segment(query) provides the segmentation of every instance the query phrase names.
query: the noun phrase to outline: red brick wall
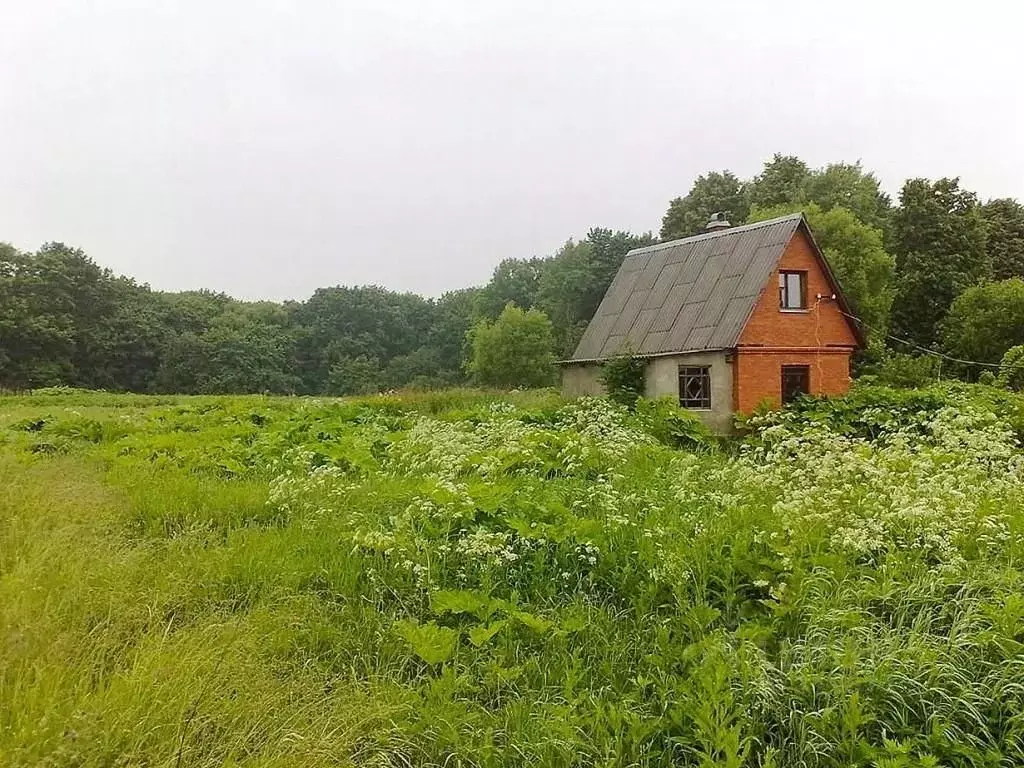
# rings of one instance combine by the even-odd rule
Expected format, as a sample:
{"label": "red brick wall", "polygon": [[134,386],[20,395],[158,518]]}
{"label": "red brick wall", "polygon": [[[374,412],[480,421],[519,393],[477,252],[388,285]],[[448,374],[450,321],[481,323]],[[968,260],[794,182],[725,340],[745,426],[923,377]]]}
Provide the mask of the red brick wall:
{"label": "red brick wall", "polygon": [[[815,298],[818,293],[830,298],[833,290],[804,231],[800,227],[785,250],[777,268],[770,277],[739,339],[739,347],[755,344],[779,347],[808,347],[841,344],[855,347],[857,343],[848,321],[841,313],[837,304],[827,297],[818,303]],[[778,270],[807,270],[807,301],[809,308],[807,312],[781,312],[779,307]]]}
{"label": "red brick wall", "polygon": [[781,370],[783,365],[807,365],[809,369],[809,386],[811,393],[837,395],[845,393],[850,385],[849,367],[850,353],[845,350],[795,350],[789,351],[774,351],[742,350],[737,353],[734,362],[734,392],[735,410],[744,413],[749,413],[764,400],[777,408],[781,403]]}
{"label": "red brick wall", "polygon": [[[781,369],[783,365],[808,365],[810,369],[809,391],[814,394],[843,394],[849,387],[849,358],[858,343],[848,321],[841,313],[837,303],[828,298],[817,301],[817,293],[829,298],[833,290],[802,227],[792,239],[768,281],[739,339],[734,368],[734,398],[736,411],[749,412],[765,399],[776,407],[781,402]],[[779,307],[778,270],[807,270],[807,310],[802,312],[782,312]]]}

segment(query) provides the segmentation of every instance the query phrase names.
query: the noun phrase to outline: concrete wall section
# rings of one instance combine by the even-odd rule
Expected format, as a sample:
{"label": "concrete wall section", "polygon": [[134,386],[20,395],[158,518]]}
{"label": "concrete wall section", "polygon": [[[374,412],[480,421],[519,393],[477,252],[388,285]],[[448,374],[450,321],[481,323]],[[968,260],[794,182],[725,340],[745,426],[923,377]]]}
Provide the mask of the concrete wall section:
{"label": "concrete wall section", "polygon": [[562,396],[569,398],[585,396],[600,396],[605,394],[605,387],[600,380],[601,364],[591,364],[576,363],[562,365]]}
{"label": "concrete wall section", "polygon": [[710,368],[711,386],[711,410],[692,410],[709,427],[716,432],[724,434],[731,432],[733,428],[733,367],[724,351],[717,351],[651,358],[648,363],[645,380],[645,396],[651,398],[670,396],[678,402],[679,394],[679,367],[684,366],[706,366]]}
{"label": "concrete wall section", "polygon": [[[647,360],[645,372],[645,396],[649,398],[671,397],[677,403],[679,396],[679,367],[684,366],[705,366],[710,367],[712,408],[708,409],[695,409],[691,411],[715,432],[726,434],[733,430],[733,365],[728,360],[725,352],[703,352],[683,355],[656,357]],[[562,369],[562,393],[564,397],[597,396],[605,394],[605,388],[600,380],[601,364],[565,364]]]}

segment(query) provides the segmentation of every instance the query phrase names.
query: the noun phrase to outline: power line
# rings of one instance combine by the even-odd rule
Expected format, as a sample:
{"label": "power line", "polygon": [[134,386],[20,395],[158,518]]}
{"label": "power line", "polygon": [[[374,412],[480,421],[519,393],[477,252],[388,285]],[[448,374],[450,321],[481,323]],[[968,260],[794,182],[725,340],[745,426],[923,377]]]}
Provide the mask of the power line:
{"label": "power line", "polygon": [[[883,333],[886,338],[901,343],[926,354],[960,364],[977,366],[989,368],[993,368],[997,370],[1001,369],[1001,364],[978,361],[968,360],[955,357],[924,347],[913,342],[893,335],[888,333]],[[874,328],[859,318],[842,310],[843,308],[836,306],[840,313],[856,322],[863,328],[881,333],[878,329]]]}

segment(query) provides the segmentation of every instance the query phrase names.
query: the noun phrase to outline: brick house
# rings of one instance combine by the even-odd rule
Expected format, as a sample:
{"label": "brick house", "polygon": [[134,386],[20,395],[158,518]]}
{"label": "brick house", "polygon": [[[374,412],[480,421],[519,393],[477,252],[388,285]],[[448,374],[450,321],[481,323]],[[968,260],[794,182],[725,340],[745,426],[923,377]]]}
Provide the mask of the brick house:
{"label": "brick house", "polygon": [[842,394],[850,387],[850,356],[865,343],[837,283],[801,213],[733,228],[718,214],[705,234],[630,251],[625,258],[572,357],[562,363],[562,385],[565,396],[602,394],[601,365],[611,357],[627,353],[646,360],[645,393],[648,397],[673,396],[718,432],[729,432],[736,412],[747,413],[764,401],[776,406],[802,394]]}

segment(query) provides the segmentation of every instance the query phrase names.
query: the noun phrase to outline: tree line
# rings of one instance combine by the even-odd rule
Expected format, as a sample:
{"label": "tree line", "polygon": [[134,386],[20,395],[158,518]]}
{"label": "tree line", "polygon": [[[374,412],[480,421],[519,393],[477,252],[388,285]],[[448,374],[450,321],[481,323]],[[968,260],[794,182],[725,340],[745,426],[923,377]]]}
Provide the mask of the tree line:
{"label": "tree line", "polygon": [[[877,178],[859,164],[837,163],[813,169],[797,157],[776,154],[753,179],[742,179],[727,170],[700,175],[686,194],[669,201],[658,236],[595,227],[581,240],[570,239],[551,256],[502,260],[486,285],[449,292],[436,299],[369,286],[320,288],[304,301],[248,302],[210,291],[162,292],[101,267],[78,248],[52,242],[29,254],[0,243],[0,388],[19,389],[64,385],[135,392],[353,394],[405,387],[441,387],[473,381],[498,386],[535,386],[554,382],[553,360],[570,355],[628,250],[702,232],[712,213],[724,211],[734,225],[803,210],[869,338],[869,348],[859,362],[860,371],[893,376],[927,374],[936,359],[921,352],[929,349],[959,359],[997,364],[1009,349],[1024,342],[1024,206],[1011,198],[983,201],[953,178],[907,180],[894,203],[881,189]],[[983,370],[975,365],[946,362],[949,373],[974,378]]]}

